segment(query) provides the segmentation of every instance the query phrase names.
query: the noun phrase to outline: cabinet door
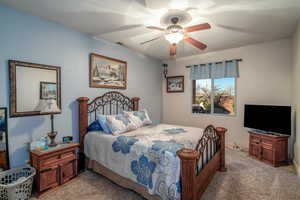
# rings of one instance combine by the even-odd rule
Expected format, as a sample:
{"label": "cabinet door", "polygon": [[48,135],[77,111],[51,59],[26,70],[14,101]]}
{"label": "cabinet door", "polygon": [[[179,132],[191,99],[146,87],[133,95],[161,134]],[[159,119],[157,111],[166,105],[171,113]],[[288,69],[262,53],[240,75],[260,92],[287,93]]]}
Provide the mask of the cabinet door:
{"label": "cabinet door", "polygon": [[43,191],[45,190],[56,186],[59,185],[59,173],[58,166],[55,166],[40,172],[39,177],[39,191]]}
{"label": "cabinet door", "polygon": [[260,137],[256,136],[251,134],[250,137],[250,143],[249,141],[250,145],[249,150],[250,155],[251,155],[260,159],[261,155],[261,141]]}
{"label": "cabinet door", "polygon": [[250,155],[251,155],[259,159],[261,158],[261,146],[258,144],[250,144]]}
{"label": "cabinet door", "polygon": [[261,151],[262,149],[261,155],[262,157],[261,158],[262,160],[272,164],[274,164],[273,150],[271,146],[263,145],[262,146]]}
{"label": "cabinet door", "polygon": [[275,145],[276,151],[276,159],[275,157],[276,162],[283,162],[288,160],[288,140],[286,139],[284,140],[278,140]]}
{"label": "cabinet door", "polygon": [[75,159],[74,161],[73,161],[60,165],[60,184],[64,184],[65,183],[77,175],[77,163]]}
{"label": "cabinet door", "polygon": [[273,150],[273,142],[274,140],[272,138],[262,137],[262,150],[261,155],[262,153],[262,158],[261,158],[262,160],[270,163],[273,164],[274,159]]}

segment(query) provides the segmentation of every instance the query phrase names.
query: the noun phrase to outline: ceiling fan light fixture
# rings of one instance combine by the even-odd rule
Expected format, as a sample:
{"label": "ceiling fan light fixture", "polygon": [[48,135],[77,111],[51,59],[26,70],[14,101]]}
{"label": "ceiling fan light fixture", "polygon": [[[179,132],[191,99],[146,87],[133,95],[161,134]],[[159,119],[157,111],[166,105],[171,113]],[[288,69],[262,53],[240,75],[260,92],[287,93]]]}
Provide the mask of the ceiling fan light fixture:
{"label": "ceiling fan light fixture", "polygon": [[184,37],[184,34],[181,32],[177,32],[173,33],[170,33],[165,35],[165,39],[171,44],[176,44],[180,42]]}

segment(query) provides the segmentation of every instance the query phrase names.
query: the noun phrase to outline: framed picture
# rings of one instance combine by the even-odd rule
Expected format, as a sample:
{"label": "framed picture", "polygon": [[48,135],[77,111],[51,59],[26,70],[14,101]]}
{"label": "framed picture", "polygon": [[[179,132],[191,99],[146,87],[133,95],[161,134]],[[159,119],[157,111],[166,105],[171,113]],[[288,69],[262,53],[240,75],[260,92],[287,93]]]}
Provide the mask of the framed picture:
{"label": "framed picture", "polygon": [[61,111],[62,106],[61,103],[61,67],[42,64],[32,63],[14,60],[9,60],[9,69],[10,99],[10,117],[20,117],[40,115],[46,115],[42,113],[41,114],[40,109],[41,103],[45,100],[50,98],[55,99],[58,107]]}
{"label": "framed picture", "polygon": [[57,99],[57,84],[52,82],[40,82],[40,99]]}
{"label": "framed picture", "polygon": [[90,87],[105,88],[127,89],[127,62],[115,59],[92,53],[91,55],[90,53],[90,73],[89,71],[90,78],[89,76],[90,82]]}
{"label": "framed picture", "polygon": [[170,93],[175,93],[184,92],[184,76],[173,76],[171,77],[167,77],[167,92]]}
{"label": "framed picture", "polygon": [[9,160],[8,145],[7,122],[7,108],[3,107],[0,107],[0,149],[1,147],[0,156],[0,171],[6,170],[9,169]]}

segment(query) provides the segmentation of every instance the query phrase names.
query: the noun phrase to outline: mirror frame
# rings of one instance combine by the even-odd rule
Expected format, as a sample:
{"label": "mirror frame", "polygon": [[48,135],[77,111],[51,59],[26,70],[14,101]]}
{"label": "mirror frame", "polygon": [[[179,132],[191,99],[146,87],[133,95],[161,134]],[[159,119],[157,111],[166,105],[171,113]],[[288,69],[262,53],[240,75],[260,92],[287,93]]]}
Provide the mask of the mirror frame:
{"label": "mirror frame", "polygon": [[[54,70],[56,71],[57,83],[57,91],[59,98],[58,102],[57,100],[58,107],[61,111],[61,68],[57,66],[52,66],[48,65],[31,63],[13,60],[9,60],[9,73],[10,93],[10,117],[19,117],[28,116],[43,115],[47,115],[45,114],[41,114],[41,113],[37,111],[17,112],[17,98],[16,77],[16,67],[19,66],[35,68],[50,70]],[[61,112],[60,110],[60,112],[55,114],[60,114]]]}
{"label": "mirror frame", "polygon": [[5,107],[0,107],[1,110],[4,110],[5,116],[5,128],[6,128],[5,132],[6,152],[6,165],[7,169],[4,170],[9,170],[10,168],[9,150],[8,137],[8,117],[7,108]]}

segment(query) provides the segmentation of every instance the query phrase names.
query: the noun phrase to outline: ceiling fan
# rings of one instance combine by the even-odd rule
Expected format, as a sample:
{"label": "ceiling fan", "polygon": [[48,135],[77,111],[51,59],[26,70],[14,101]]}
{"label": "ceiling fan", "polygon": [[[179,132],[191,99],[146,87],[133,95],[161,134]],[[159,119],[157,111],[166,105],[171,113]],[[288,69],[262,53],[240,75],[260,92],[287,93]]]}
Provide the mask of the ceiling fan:
{"label": "ceiling fan", "polygon": [[[191,44],[197,48],[203,50],[208,46],[203,43],[188,36],[188,33],[203,30],[209,29],[212,27],[207,23],[199,24],[194,26],[186,27],[185,28],[178,24],[180,18],[176,17],[172,17],[170,21],[173,24],[169,25],[166,29],[160,27],[152,26],[147,26],[146,28],[154,30],[156,30],[164,32],[164,36],[166,40],[170,42],[170,56],[175,56],[176,52],[177,44],[182,40]],[[161,36],[149,40],[141,43],[142,44],[144,44],[161,38]]]}

